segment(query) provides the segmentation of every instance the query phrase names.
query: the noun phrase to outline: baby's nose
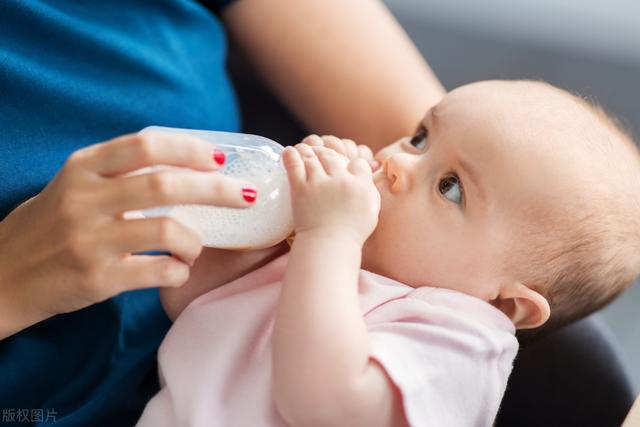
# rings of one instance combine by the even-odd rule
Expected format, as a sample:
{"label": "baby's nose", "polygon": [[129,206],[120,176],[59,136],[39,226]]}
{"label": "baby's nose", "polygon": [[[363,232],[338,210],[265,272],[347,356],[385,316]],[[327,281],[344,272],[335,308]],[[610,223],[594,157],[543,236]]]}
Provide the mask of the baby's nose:
{"label": "baby's nose", "polygon": [[399,192],[405,191],[409,189],[411,184],[410,169],[410,155],[403,153],[396,153],[396,154],[388,156],[383,163],[382,166],[384,174],[389,182],[392,191]]}

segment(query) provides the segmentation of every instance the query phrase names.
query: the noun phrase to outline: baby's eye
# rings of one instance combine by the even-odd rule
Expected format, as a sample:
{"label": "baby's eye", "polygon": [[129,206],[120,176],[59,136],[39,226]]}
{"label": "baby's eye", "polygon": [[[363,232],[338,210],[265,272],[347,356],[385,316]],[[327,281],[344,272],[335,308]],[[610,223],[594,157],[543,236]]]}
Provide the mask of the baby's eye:
{"label": "baby's eye", "polygon": [[438,185],[439,192],[443,195],[449,200],[457,204],[460,204],[462,200],[462,188],[459,179],[456,175],[450,175],[441,179]]}
{"label": "baby's eye", "polygon": [[420,150],[426,149],[428,136],[428,131],[424,126],[420,126],[414,135],[409,142],[411,145]]}

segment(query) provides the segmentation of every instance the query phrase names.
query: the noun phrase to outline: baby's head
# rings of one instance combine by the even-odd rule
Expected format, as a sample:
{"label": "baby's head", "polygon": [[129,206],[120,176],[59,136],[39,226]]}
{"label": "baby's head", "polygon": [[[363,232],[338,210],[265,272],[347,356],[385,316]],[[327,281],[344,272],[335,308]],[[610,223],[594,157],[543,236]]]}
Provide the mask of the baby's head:
{"label": "baby's head", "polygon": [[427,285],[458,290],[490,302],[510,317],[518,329],[556,327],[581,317],[603,306],[626,288],[640,272],[640,155],[631,140],[600,110],[581,99],[545,83],[491,81],[471,84],[454,90],[427,113],[414,136],[402,139],[380,151],[376,157],[383,165],[373,177],[381,194],[382,204],[378,226],[364,246],[363,267],[413,286]]}

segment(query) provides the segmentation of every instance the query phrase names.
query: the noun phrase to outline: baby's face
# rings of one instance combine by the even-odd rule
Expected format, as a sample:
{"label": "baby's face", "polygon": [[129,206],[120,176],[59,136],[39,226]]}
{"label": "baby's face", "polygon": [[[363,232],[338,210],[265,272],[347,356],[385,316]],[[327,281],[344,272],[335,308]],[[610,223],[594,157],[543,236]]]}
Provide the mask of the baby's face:
{"label": "baby's face", "polygon": [[453,91],[426,114],[413,137],[406,137],[383,149],[375,157],[383,164],[373,177],[380,194],[382,203],[378,226],[366,243],[363,252],[363,268],[390,277],[414,287],[425,285],[455,289],[488,301],[494,298],[502,281],[517,279],[505,276],[505,262],[511,259],[510,248],[527,242],[516,241],[518,229],[532,219],[539,206],[552,206],[560,212],[564,207],[562,194],[578,190],[577,176],[584,176],[584,159],[565,141],[558,140],[567,130],[553,127],[556,119],[564,114],[561,99],[546,100],[535,84],[507,82],[483,82],[462,87]]}

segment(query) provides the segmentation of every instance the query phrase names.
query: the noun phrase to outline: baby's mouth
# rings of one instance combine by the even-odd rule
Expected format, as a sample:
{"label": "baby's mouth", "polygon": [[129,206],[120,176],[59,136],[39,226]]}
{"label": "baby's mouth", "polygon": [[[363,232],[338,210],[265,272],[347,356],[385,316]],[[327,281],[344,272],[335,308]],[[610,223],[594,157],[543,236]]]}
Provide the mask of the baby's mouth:
{"label": "baby's mouth", "polygon": [[385,197],[388,192],[388,188],[386,187],[387,179],[381,167],[378,171],[374,172],[373,177],[373,182],[380,195]]}

